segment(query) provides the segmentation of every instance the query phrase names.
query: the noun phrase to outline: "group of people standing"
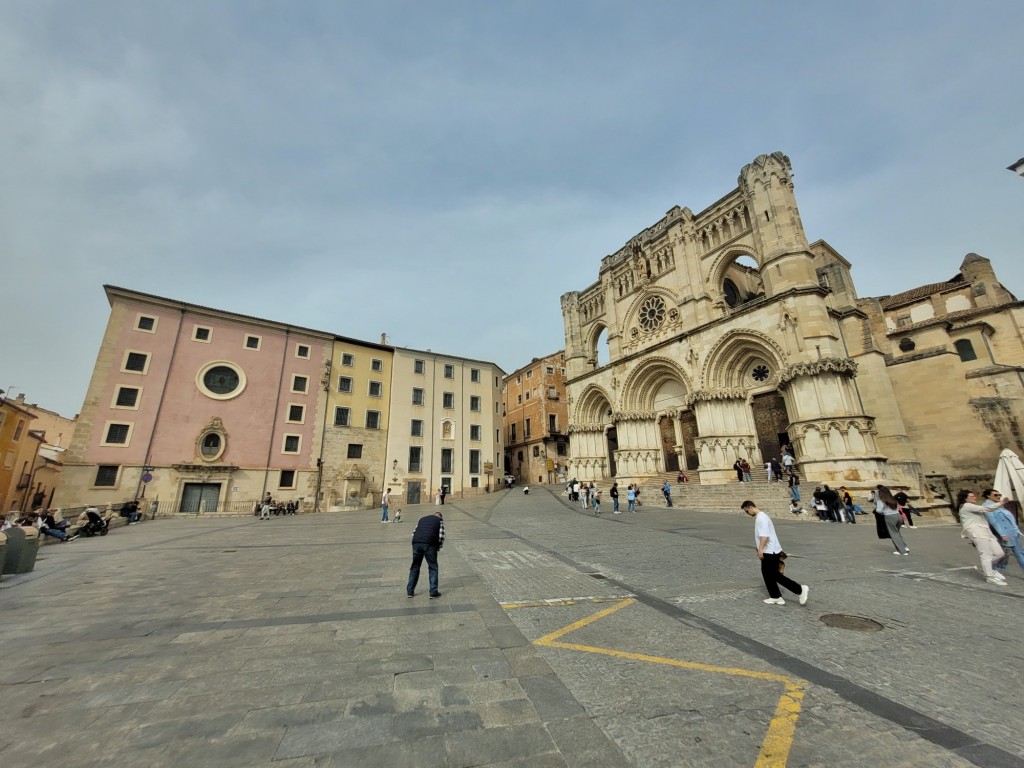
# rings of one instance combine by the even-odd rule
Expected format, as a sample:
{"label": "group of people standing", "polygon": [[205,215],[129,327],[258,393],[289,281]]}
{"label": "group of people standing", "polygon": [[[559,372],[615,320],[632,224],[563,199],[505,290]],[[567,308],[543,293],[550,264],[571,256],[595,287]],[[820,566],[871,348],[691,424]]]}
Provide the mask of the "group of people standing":
{"label": "group of people standing", "polygon": [[962,528],[961,537],[970,541],[978,552],[980,568],[988,583],[1000,586],[1007,584],[1004,573],[1008,566],[1010,554],[1014,556],[1020,567],[1024,570],[1024,552],[1021,541],[1021,533],[1015,518],[1006,507],[1010,500],[1004,499],[1001,493],[993,489],[984,489],[982,503],[978,505],[976,493],[964,489],[958,492],[956,503],[956,514]]}

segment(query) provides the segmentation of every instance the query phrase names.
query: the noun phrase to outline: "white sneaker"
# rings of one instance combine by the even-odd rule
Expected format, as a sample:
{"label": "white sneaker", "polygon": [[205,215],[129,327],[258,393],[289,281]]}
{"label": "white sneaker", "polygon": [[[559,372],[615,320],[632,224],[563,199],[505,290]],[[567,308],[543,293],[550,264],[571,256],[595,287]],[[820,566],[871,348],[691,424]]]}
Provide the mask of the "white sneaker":
{"label": "white sneaker", "polygon": [[988,583],[1003,586],[1007,585],[1006,579],[988,578],[986,580]]}
{"label": "white sneaker", "polygon": [[1004,583],[1006,583],[1006,577],[1002,574],[998,572],[994,572],[992,577]]}
{"label": "white sneaker", "polygon": [[799,598],[799,605],[806,605],[808,599],[809,593],[809,587],[803,584]]}
{"label": "white sneaker", "polygon": [[904,554],[897,550],[894,550],[893,553],[895,555],[899,555]]}
{"label": "white sneaker", "polygon": [[770,604],[781,605],[785,605],[785,599],[781,598],[770,598],[764,599],[763,603]]}

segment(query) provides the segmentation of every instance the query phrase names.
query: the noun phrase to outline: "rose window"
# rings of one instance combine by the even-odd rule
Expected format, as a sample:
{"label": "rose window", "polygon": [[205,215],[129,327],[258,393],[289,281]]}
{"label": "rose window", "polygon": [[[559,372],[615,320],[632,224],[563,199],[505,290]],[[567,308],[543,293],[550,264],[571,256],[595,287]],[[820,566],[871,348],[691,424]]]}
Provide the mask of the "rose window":
{"label": "rose window", "polygon": [[665,302],[659,297],[652,297],[645,300],[641,306],[638,319],[639,323],[644,330],[650,332],[658,328],[664,321],[666,314]]}
{"label": "rose window", "polygon": [[768,367],[762,364],[754,367],[751,374],[753,379],[759,382],[763,382],[768,379],[769,373]]}

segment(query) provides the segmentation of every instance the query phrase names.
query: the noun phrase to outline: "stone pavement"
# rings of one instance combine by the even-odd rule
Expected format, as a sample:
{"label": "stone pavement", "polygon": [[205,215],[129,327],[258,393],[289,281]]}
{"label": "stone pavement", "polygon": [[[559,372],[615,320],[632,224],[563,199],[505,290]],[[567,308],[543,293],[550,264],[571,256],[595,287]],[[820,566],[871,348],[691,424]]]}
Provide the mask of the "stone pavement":
{"label": "stone pavement", "polygon": [[[551,766],[1024,766],[1024,742],[1017,702],[1024,665],[1020,651],[1024,582],[1018,569],[1001,593],[970,570],[975,555],[948,524],[908,532],[911,557],[893,557],[870,527],[798,523],[777,516],[791,576],[812,585],[809,605],[766,606],[752,549],[752,522],[746,517],[645,506],[635,515],[586,515],[554,491],[535,486],[529,497],[514,489],[444,506],[449,540],[440,557],[442,598],[427,601],[424,568],[416,599],[404,597],[412,527],[431,507],[407,508],[401,524],[380,525],[377,511],[271,519],[163,519],[41,551],[35,572],[0,582],[0,766],[25,766]],[[870,618],[883,627],[875,633],[836,629],[821,622],[826,614]]]}

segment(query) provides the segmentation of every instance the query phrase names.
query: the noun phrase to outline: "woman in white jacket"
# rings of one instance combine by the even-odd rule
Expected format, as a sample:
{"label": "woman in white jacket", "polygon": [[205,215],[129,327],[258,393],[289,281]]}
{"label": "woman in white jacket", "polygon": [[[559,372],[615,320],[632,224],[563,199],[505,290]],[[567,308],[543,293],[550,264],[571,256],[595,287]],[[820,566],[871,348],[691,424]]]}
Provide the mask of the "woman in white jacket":
{"label": "woman in white jacket", "polygon": [[[957,516],[962,528],[961,538],[970,540],[977,550],[981,569],[988,583],[996,585],[1006,585],[1006,578],[993,568],[993,564],[1004,557],[1002,546],[990,527],[985,513],[991,509],[978,505],[975,493],[963,489],[958,492],[956,502]],[[1005,501],[997,506],[1004,506]]]}

